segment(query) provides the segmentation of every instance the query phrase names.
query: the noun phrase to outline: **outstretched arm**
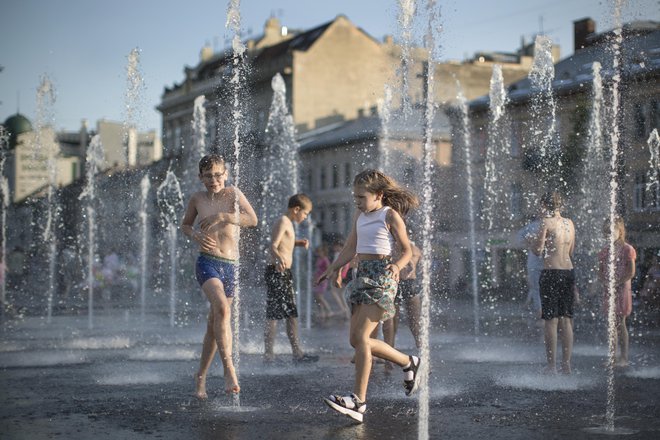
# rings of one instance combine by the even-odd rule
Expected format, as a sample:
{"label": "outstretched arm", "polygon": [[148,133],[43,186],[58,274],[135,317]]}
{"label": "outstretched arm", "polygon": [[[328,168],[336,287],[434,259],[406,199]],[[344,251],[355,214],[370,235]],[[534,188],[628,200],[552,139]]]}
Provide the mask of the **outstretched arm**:
{"label": "outstretched arm", "polygon": [[334,285],[341,288],[341,281],[338,275],[341,268],[352,260],[355,255],[357,242],[356,224],[359,214],[357,211],[353,219],[353,226],[345,243],[344,246],[334,262],[330,264],[326,270],[317,278],[316,283],[317,285],[327,278],[334,280]]}

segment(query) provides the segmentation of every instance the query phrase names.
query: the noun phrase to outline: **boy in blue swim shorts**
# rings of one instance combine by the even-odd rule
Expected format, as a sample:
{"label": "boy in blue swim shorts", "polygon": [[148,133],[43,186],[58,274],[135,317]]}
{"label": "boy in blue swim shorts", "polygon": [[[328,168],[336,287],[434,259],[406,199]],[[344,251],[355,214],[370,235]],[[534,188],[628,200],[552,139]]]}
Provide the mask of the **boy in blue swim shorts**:
{"label": "boy in blue swim shorts", "polygon": [[196,267],[196,278],[210,303],[206,333],[204,337],[199,369],[195,377],[196,396],[201,399],[207,398],[206,385],[206,377],[216,351],[218,351],[223,365],[226,393],[238,393],[240,389],[232,358],[231,305],[235,291],[239,253],[238,246],[238,227],[253,227],[257,225],[257,217],[249,202],[238,188],[225,186],[228,174],[223,158],[215,153],[203,157],[199,163],[199,177],[206,189],[193,194],[188,203],[181,228],[184,234],[200,246],[200,252]]}

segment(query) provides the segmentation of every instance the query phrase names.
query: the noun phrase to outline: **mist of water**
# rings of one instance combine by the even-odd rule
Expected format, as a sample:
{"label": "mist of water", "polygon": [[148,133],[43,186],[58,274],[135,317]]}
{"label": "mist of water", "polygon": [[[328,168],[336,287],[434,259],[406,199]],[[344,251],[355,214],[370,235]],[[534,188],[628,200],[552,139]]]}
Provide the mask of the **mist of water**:
{"label": "mist of water", "polygon": [[86,169],[85,185],[83,190],[79,196],[79,200],[84,200],[83,216],[87,227],[87,233],[85,238],[81,233],[79,243],[79,249],[87,248],[87,282],[88,304],[88,326],[91,330],[94,325],[93,309],[94,305],[94,268],[96,257],[96,232],[97,228],[96,219],[96,205],[97,201],[96,190],[96,175],[104,161],[105,154],[103,146],[99,135],[95,135],[91,141],[86,154],[85,171]]}

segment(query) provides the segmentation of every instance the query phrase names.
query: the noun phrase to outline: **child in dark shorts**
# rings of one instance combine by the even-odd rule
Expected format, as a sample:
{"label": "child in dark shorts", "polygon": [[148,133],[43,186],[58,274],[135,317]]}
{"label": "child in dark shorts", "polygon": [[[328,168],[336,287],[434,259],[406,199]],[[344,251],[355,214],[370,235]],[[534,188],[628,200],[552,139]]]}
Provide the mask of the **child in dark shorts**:
{"label": "child in dark shorts", "polygon": [[301,246],[308,250],[309,243],[306,239],[296,240],[293,224],[304,221],[312,209],[312,203],[308,196],[301,194],[296,194],[289,199],[286,214],[279,218],[273,226],[271,235],[270,262],[265,271],[265,280],[267,288],[266,317],[266,324],[264,334],[265,349],[264,356],[264,363],[274,362],[274,342],[278,320],[286,319],[287,335],[291,345],[294,361],[301,362],[313,362],[318,361],[318,356],[304,354],[300,347],[297,321],[298,313],[296,305],[291,268],[294,246]]}

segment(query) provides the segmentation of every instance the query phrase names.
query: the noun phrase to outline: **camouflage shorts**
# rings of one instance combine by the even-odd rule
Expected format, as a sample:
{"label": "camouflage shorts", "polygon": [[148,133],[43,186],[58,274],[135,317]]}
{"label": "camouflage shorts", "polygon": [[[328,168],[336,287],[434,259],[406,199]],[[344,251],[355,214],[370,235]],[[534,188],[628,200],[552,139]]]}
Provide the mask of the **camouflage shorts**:
{"label": "camouflage shorts", "polygon": [[347,299],[350,304],[376,304],[385,311],[381,320],[385,321],[394,317],[396,311],[394,303],[397,291],[397,284],[393,279],[391,273],[384,268],[391,263],[391,259],[387,258],[382,260],[374,260],[360,261],[357,271],[356,278],[349,283],[347,290],[348,297]]}

